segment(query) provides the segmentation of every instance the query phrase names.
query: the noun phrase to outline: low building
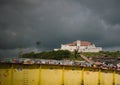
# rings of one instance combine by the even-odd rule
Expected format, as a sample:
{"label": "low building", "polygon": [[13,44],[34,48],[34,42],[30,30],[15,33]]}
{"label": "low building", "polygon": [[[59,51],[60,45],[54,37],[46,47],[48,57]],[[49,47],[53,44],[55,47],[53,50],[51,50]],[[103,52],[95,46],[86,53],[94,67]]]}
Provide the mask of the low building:
{"label": "low building", "polygon": [[76,41],[75,41],[71,43],[65,44],[61,44],[61,48],[57,49],[54,49],[55,51],[60,50],[68,50],[72,52],[72,51],[77,50],[79,51],[77,52],[97,52],[102,51],[102,47],[96,47],[95,44],[91,44],[93,43],[86,41],[82,41],[78,40]]}

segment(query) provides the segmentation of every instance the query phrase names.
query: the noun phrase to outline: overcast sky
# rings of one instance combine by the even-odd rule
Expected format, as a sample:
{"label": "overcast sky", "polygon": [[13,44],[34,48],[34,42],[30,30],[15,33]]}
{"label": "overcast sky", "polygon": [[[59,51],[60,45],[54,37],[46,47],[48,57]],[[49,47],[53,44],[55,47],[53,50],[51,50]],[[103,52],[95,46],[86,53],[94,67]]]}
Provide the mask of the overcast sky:
{"label": "overcast sky", "polygon": [[[68,43],[72,42],[76,40],[84,40],[89,41],[93,43],[97,46],[99,47],[103,47],[103,50],[114,51],[120,50],[120,0],[0,0],[0,57],[16,57],[20,51],[21,50],[25,52],[27,52],[34,51],[38,49],[41,51],[47,50],[51,50],[55,48],[60,48],[60,44]],[[39,47],[35,46],[37,41],[41,41],[41,45]]]}

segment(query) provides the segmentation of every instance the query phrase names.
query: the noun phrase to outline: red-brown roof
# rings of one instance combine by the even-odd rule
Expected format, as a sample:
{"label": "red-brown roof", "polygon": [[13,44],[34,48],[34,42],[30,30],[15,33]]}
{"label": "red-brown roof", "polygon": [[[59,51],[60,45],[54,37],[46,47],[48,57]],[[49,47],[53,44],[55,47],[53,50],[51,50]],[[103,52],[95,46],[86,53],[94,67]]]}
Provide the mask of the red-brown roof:
{"label": "red-brown roof", "polygon": [[[80,41],[80,46],[86,46],[91,45],[91,42],[85,41]],[[74,41],[74,42],[66,44],[66,45],[73,46],[77,46],[77,41]]]}
{"label": "red-brown roof", "polygon": [[91,42],[85,41],[81,41],[81,46],[86,46],[91,45]]}

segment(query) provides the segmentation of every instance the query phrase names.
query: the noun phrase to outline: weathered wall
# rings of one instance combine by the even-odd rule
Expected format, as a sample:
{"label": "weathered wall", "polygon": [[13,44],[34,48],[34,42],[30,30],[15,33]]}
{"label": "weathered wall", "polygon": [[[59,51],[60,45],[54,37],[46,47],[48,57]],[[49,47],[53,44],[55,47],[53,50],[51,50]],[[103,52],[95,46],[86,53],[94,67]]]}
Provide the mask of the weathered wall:
{"label": "weathered wall", "polygon": [[70,66],[52,65],[34,65],[16,64],[0,64],[0,85],[120,85],[120,72],[118,72],[107,70],[103,70],[95,68],[84,68],[76,66]]}

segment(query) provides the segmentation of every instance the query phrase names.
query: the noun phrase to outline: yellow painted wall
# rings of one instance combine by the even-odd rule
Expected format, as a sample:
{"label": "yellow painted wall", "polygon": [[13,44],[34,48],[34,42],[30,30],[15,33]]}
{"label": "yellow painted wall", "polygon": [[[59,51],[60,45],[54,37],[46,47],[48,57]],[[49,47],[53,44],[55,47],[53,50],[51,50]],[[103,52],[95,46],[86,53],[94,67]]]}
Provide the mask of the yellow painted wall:
{"label": "yellow painted wall", "polygon": [[120,85],[120,72],[117,72],[115,75],[115,85]]}
{"label": "yellow painted wall", "polygon": [[65,67],[64,70],[65,68],[64,73],[64,85],[81,85],[82,72],[80,68],[78,67]]}
{"label": "yellow painted wall", "polygon": [[11,83],[11,70],[9,66],[7,65],[0,65],[0,85],[10,85]]}
{"label": "yellow painted wall", "polygon": [[39,68],[38,70],[37,66],[33,65],[23,65],[25,66],[21,65],[15,65],[13,68],[12,84],[13,85],[38,85],[39,77]]}
{"label": "yellow painted wall", "polygon": [[84,71],[84,85],[98,85],[98,71],[99,70],[95,69],[86,68]]}
{"label": "yellow painted wall", "polygon": [[23,66],[21,65],[15,65],[13,69],[11,70],[13,70],[12,73],[12,85],[23,85],[23,75],[24,77],[23,72]]}
{"label": "yellow painted wall", "polygon": [[62,66],[49,66],[45,65],[47,66],[44,65],[42,67],[41,65],[41,69],[40,76],[41,74],[40,78],[41,76],[40,81],[40,85],[62,85]]}
{"label": "yellow painted wall", "polygon": [[106,70],[101,70],[101,73],[98,69],[90,68],[84,68],[84,69],[79,67],[71,66],[47,65],[31,65],[15,64],[11,65],[7,64],[0,64],[0,85],[82,85],[82,78],[84,81],[84,85],[98,85],[99,82],[97,81],[100,81],[100,85],[113,85],[113,82],[115,82],[115,85],[120,85],[120,72],[118,72],[114,73],[114,71]]}
{"label": "yellow painted wall", "polygon": [[113,72],[106,70],[105,70],[101,72],[101,76],[100,81],[101,85],[113,85]]}

